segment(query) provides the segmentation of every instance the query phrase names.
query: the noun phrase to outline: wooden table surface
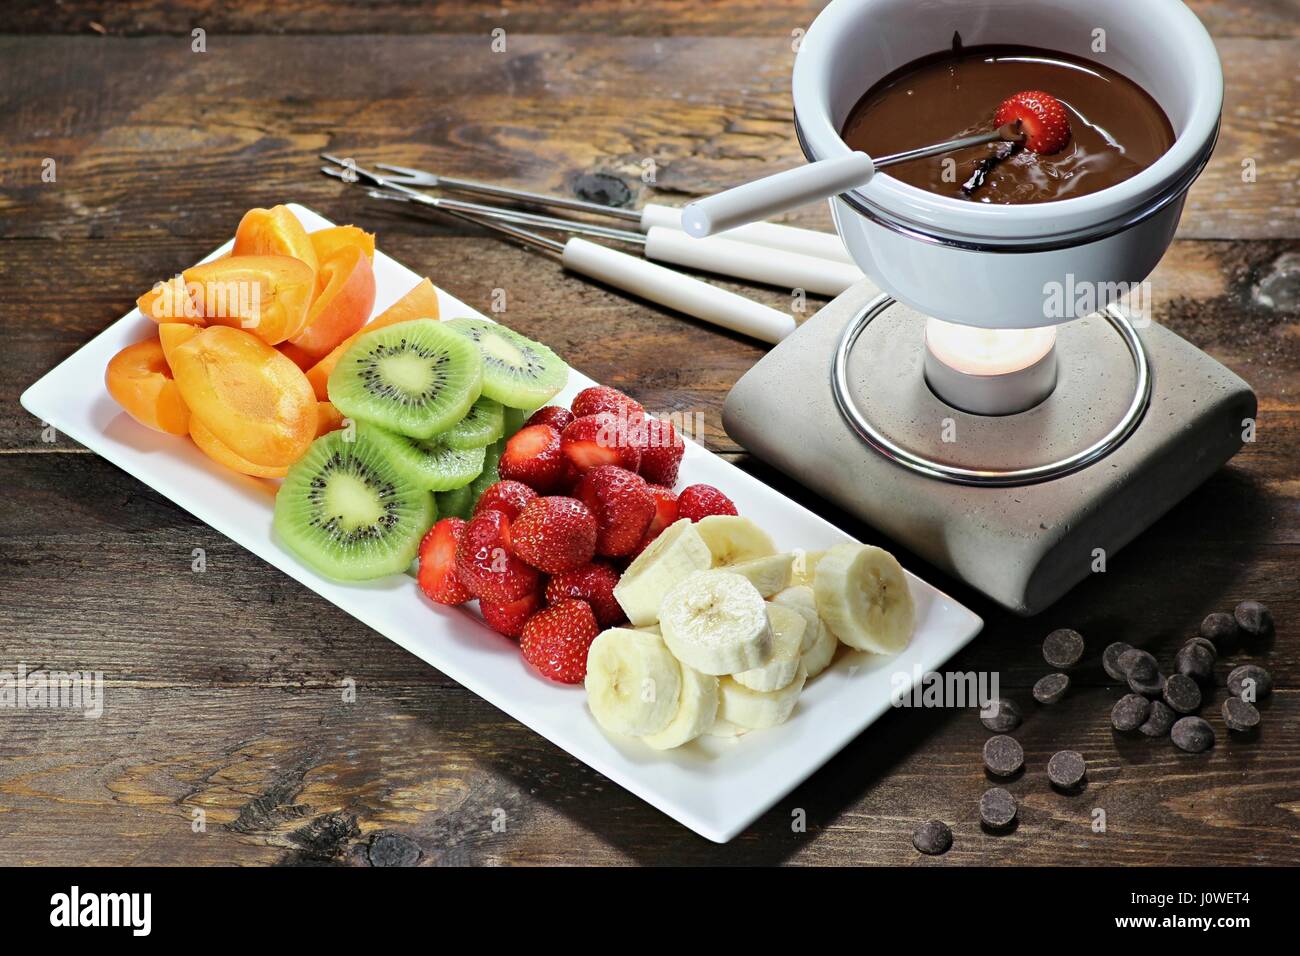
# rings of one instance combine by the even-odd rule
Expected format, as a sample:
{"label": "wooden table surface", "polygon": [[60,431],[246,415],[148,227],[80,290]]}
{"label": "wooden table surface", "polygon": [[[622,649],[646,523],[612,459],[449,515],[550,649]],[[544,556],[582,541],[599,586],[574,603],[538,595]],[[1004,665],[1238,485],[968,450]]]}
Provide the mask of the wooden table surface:
{"label": "wooden table surface", "polygon": [[[992,671],[1031,712],[1028,688],[1045,670],[1038,644],[1050,628],[1074,626],[1088,637],[1089,655],[1064,703],[1030,716],[1019,733],[1031,772],[1010,787],[1022,800],[1021,826],[1009,836],[983,834],[977,822],[985,731],[971,711],[893,711],[731,844],[717,847],[678,825],[67,438],[49,435],[17,405],[20,391],[130,308],[138,293],[222,243],[247,208],[294,201],[378,231],[384,250],[480,309],[505,288],[509,324],[548,343],[588,375],[628,391],[654,411],[703,412],[709,447],[868,541],[879,537],[745,454],[722,430],[719,411],[729,387],[763,353],[755,345],[564,275],[555,263],[462,228],[404,220],[315,173],[320,150],[628,203],[680,201],[799,161],[790,121],[791,41],[821,4],[749,0],[327,4],[318,0],[249,4],[13,0],[0,11],[0,342],[0,665],[104,671],[107,709],[97,721],[68,712],[0,710],[0,863],[569,863],[1300,864],[1300,242],[1297,0],[1193,0],[1222,56],[1228,86],[1218,151],[1189,197],[1178,239],[1152,278],[1156,318],[1244,376],[1260,395],[1258,441],[1041,618],[1020,621],[900,550],[904,562],[982,614],[986,630],[950,667]],[[1115,740],[1107,714],[1119,692],[1098,668],[1099,649],[1115,639],[1145,646],[1167,661],[1205,615],[1249,597],[1269,603],[1279,621],[1276,639],[1259,655],[1279,683],[1256,741],[1228,740],[1217,712],[1223,688],[1206,711],[1221,735],[1212,753],[1192,757],[1163,742]],[[1077,798],[1049,793],[1040,768],[1063,747],[1088,756],[1090,786]],[[952,823],[957,842],[944,858],[922,860],[909,846],[914,825],[931,817]],[[829,229],[822,206],[791,216],[793,222]],[[206,550],[207,572],[191,571],[192,549]],[[1106,809],[1106,832],[1091,829],[1093,808]],[[355,681],[357,702],[343,703],[343,682]]]}

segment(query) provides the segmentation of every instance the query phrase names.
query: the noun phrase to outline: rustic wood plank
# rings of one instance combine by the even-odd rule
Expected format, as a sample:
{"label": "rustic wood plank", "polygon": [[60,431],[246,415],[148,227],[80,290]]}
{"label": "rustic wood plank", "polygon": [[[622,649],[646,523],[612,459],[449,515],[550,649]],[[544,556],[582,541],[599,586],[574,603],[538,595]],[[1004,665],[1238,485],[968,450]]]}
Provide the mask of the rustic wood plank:
{"label": "rustic wood plank", "polygon": [[[485,49],[479,38],[463,36],[228,37],[216,39],[206,55],[192,53],[185,38],[0,37],[0,142],[5,142],[0,237],[192,236],[252,205],[292,195],[313,206],[333,201],[340,186],[315,174],[317,153],[325,149],[545,190],[572,192],[593,172],[617,176],[633,204],[656,198],[681,201],[801,160],[791,129],[788,77],[792,53],[780,39],[673,38],[655,42],[616,37],[581,46],[564,37],[521,37],[500,55]],[[1220,39],[1227,83],[1223,133],[1214,158],[1189,195],[1180,234],[1186,238],[1298,238],[1300,106],[1291,94],[1300,39]],[[323,83],[314,65],[321,62],[367,63],[366,84]],[[824,207],[793,213],[790,221],[826,227]],[[58,182],[41,182],[42,162],[57,162]],[[655,187],[640,181],[647,161],[654,162]],[[1243,182],[1243,162],[1253,162],[1255,182]],[[428,69],[430,63],[455,63],[456,69]]]}

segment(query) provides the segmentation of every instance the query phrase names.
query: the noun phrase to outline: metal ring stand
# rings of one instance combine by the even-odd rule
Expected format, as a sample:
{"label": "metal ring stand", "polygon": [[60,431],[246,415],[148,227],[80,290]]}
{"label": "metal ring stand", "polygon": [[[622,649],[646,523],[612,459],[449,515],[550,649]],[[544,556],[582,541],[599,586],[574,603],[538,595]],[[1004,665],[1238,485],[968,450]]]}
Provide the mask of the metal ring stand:
{"label": "metal ring stand", "polygon": [[859,436],[881,454],[900,465],[920,474],[956,484],[984,486],[1016,486],[1047,481],[1081,469],[1103,457],[1123,442],[1139,423],[1150,402],[1151,380],[1147,356],[1143,345],[1130,321],[1116,306],[1109,306],[1101,313],[1122,338],[1134,363],[1136,379],[1133,399],[1119,422],[1103,437],[1075,454],[1045,464],[1023,469],[971,469],[946,464],[900,447],[874,427],[861,412],[851,397],[848,379],[848,358],[860,335],[873,320],[895,301],[886,294],[865,305],[846,326],[839,339],[832,365],[832,391],[840,413]]}

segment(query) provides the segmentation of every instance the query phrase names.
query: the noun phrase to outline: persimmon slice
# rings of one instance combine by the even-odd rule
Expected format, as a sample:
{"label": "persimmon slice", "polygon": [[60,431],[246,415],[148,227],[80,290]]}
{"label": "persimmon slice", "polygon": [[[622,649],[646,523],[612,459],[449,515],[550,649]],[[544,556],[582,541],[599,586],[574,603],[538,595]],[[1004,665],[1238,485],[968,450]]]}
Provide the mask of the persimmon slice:
{"label": "persimmon slice", "polygon": [[137,299],[137,306],[143,315],[159,324],[170,323],[204,324],[204,318],[201,310],[191,297],[183,276],[178,274],[169,280],[159,282],[149,291]]}
{"label": "persimmon slice", "polygon": [[[336,254],[342,249],[349,247],[356,247],[363,251],[367,259],[373,263],[375,248],[375,235],[367,232],[353,225],[341,225],[327,228],[308,234],[314,249],[319,263],[323,263],[327,259]],[[318,286],[325,284],[318,279]]]}
{"label": "persimmon slice", "polygon": [[110,394],[132,418],[151,429],[182,436],[188,432],[191,415],[169,367],[158,339],[152,338],[124,348],[111,359],[106,368],[105,383]]}
{"label": "persimmon slice", "polygon": [[305,326],[314,290],[315,275],[313,269],[300,259],[277,255],[235,256],[191,267],[182,274],[191,294],[208,324],[223,325],[248,331],[269,344],[274,345],[297,334]]}
{"label": "persimmon slice", "polygon": [[348,244],[322,260],[317,275],[317,295],[310,308],[306,326],[289,340],[292,345],[315,361],[322,357],[364,325],[373,308],[376,290],[373,268],[363,249]]}
{"label": "persimmon slice", "polygon": [[232,254],[236,256],[257,255],[276,255],[293,257],[301,260],[315,272],[318,267],[318,260],[314,244],[296,216],[285,205],[278,205],[269,209],[255,208],[248,211],[241,220],[236,232]]}

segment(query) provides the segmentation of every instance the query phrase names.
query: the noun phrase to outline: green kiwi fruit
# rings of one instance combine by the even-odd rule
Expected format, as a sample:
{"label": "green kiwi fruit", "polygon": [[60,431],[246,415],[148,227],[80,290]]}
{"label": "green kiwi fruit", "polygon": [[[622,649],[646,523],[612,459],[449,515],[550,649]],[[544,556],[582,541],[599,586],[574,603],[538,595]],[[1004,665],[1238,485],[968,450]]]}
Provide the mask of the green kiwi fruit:
{"label": "green kiwi fruit", "polygon": [[498,465],[506,443],[506,439],[502,438],[485,449],[485,458],[482,471],[470,485],[471,493],[470,510],[472,511],[485,489],[500,480]]}
{"label": "green kiwi fruit", "polygon": [[565,386],[568,376],[568,366],[549,348],[499,324],[481,318],[456,318],[442,324],[466,338],[478,347],[483,357],[483,394],[511,408],[534,409],[545,403]]}
{"label": "green kiwi fruit", "polygon": [[503,436],[503,405],[489,398],[481,397],[472,406],[464,418],[438,437],[446,445],[455,449],[477,449],[485,447]]}
{"label": "green kiwi fruit", "polygon": [[450,491],[436,493],[435,498],[439,517],[458,517],[468,520],[472,515],[473,508],[477,502],[471,484]]}
{"label": "green kiwi fruit", "polygon": [[421,539],[434,522],[436,513],[432,495],[401,476],[378,447],[360,430],[351,441],[347,430],[336,430],[317,439],[301,459],[291,466],[275,498],[273,529],[288,548],[319,573],[338,580],[364,580],[404,572],[417,553]]}
{"label": "green kiwi fruit", "polygon": [[470,484],[483,469],[485,453],[483,448],[462,450],[449,448],[438,435],[431,439],[417,439],[381,428],[370,423],[362,422],[356,426],[386,458],[396,472],[418,488],[431,491],[447,491]]}
{"label": "green kiwi fruit", "polygon": [[328,379],[328,398],[344,416],[416,438],[428,438],[453,426],[465,416],[482,391],[483,362],[472,343],[434,319],[418,319],[387,326],[361,335],[340,360]]}

